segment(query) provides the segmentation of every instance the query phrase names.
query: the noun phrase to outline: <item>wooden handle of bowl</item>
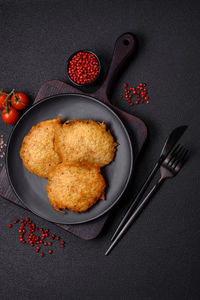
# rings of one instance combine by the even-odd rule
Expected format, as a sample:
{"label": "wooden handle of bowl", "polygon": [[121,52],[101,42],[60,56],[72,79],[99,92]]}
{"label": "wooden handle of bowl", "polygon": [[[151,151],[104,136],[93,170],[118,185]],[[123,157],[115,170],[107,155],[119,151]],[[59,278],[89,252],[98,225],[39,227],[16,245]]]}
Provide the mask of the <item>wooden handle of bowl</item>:
{"label": "wooden handle of bowl", "polygon": [[128,59],[131,57],[135,50],[136,42],[135,37],[130,33],[125,33],[120,36],[116,41],[113,54],[112,60],[105,80],[103,84],[96,92],[91,95],[101,100],[105,103],[110,103],[109,98],[114,84],[117,78]]}

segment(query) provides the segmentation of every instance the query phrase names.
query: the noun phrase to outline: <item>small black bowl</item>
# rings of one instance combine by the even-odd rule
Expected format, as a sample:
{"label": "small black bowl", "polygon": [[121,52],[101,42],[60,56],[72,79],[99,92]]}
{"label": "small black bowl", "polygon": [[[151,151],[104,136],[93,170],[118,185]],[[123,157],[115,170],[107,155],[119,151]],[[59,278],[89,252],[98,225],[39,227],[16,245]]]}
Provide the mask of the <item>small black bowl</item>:
{"label": "small black bowl", "polygon": [[[67,63],[67,74],[69,79],[72,83],[73,84],[79,87],[85,87],[93,85],[99,78],[100,77],[101,69],[101,65],[99,57],[93,52],[89,50],[80,50],[75,52],[68,58]],[[79,53],[80,52],[90,53],[94,55],[98,62],[99,66],[98,74],[97,75],[95,79],[89,83],[83,84],[79,84],[74,81],[70,76],[68,72],[69,64],[69,63],[74,56]]]}

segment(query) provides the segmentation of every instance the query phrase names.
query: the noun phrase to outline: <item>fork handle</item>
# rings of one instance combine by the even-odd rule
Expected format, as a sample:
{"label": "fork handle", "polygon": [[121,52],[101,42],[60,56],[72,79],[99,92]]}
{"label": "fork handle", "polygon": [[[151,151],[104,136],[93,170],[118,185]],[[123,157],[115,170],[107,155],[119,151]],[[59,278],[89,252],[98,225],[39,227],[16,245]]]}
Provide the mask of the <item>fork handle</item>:
{"label": "fork handle", "polygon": [[109,253],[118,242],[121,239],[132,224],[140,214],[142,211],[146,206],[150,200],[151,198],[161,185],[164,182],[165,178],[161,177],[148,194],[144,199],[133,213],[125,224],[122,228],[118,234],[112,242],[110,246],[106,252],[105,255],[108,255]]}
{"label": "fork handle", "polygon": [[137,205],[145,192],[147,188],[152,180],[154,176],[158,170],[161,164],[161,160],[159,160],[155,165],[153,169],[149,175],[145,182],[142,186],[133,202],[132,202],[130,206],[126,212],[119,225],[118,226],[111,239],[111,241],[114,240],[118,233],[130,216],[134,209]]}
{"label": "fork handle", "polygon": [[142,211],[144,208],[148,203],[152,197],[161,185],[164,182],[165,178],[161,177],[144,199],[136,209],[129,219],[126,223],[124,227],[123,228],[124,232],[128,228]]}

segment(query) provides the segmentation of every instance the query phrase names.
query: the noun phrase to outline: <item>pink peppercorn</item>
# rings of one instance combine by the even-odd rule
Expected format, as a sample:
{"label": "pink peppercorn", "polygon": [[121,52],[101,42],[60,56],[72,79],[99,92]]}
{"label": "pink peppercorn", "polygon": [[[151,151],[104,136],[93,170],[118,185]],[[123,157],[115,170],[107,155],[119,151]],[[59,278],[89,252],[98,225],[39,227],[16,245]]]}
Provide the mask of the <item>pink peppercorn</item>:
{"label": "pink peppercorn", "polygon": [[100,69],[99,62],[97,58],[93,53],[80,51],[74,55],[70,60],[68,66],[68,74],[71,79],[76,83],[80,85],[83,85],[88,84],[95,80],[97,77]]}

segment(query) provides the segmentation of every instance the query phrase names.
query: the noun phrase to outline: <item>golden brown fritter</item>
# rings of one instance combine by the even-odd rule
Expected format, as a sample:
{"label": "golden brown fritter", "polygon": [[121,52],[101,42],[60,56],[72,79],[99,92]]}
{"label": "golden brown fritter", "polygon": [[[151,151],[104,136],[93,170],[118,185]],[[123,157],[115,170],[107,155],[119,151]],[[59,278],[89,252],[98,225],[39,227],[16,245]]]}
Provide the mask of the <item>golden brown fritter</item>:
{"label": "golden brown fritter", "polygon": [[96,203],[98,199],[104,199],[104,192],[106,185],[103,177],[100,172],[100,168],[98,166],[87,163],[71,163],[63,162],[52,169],[49,173],[48,178],[49,180],[46,189],[51,205],[57,210],[63,212],[62,210],[65,209],[76,212],[83,212],[87,210]]}
{"label": "golden brown fritter", "polygon": [[68,121],[62,125],[56,133],[56,139],[57,149],[62,160],[68,162],[88,162],[97,165],[101,167],[107,165],[113,160],[116,149],[117,144],[114,140],[110,132],[106,130],[106,126],[104,123],[96,122],[92,120],[75,120],[71,121]]}
{"label": "golden brown fritter", "polygon": [[46,178],[50,169],[55,166],[61,162],[60,158],[55,148],[55,133],[61,125],[60,122],[62,117],[58,117],[60,118],[49,120],[43,121],[32,127],[28,134],[24,137],[20,151],[20,156],[22,160],[25,167],[32,173],[38,176]]}

